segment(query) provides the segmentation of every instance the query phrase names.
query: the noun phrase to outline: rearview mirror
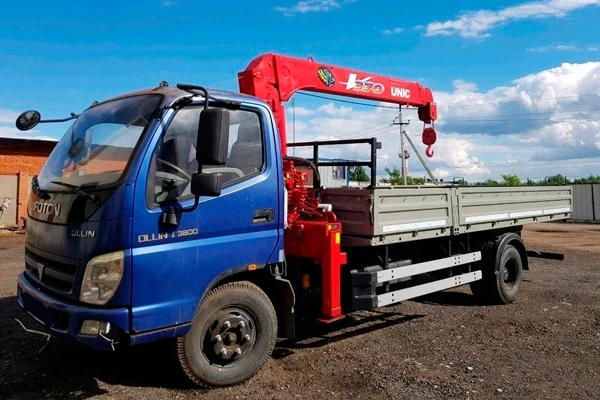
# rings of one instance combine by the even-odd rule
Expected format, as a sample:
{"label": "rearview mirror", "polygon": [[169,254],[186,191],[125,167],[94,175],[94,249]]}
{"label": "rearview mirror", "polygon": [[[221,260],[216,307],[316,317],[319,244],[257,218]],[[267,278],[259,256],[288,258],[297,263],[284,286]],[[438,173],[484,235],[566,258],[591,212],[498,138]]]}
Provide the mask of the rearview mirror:
{"label": "rearview mirror", "polygon": [[210,165],[224,165],[227,160],[227,153],[229,137],[229,125],[230,119],[229,110],[215,107],[205,109],[200,113],[200,117],[197,141],[197,148],[196,156],[199,166]]}
{"label": "rearview mirror", "polygon": [[205,196],[216,197],[221,194],[221,175],[217,173],[195,173],[192,175],[191,186],[191,192],[196,196]]}

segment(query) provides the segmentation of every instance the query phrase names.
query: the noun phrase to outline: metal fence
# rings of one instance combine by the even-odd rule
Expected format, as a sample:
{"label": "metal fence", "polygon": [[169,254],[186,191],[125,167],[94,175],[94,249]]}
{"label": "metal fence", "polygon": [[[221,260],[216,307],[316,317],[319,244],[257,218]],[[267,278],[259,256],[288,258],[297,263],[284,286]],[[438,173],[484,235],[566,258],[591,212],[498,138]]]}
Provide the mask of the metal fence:
{"label": "metal fence", "polygon": [[600,221],[600,184],[578,184],[572,185],[573,189],[573,209],[571,219],[575,221]]}

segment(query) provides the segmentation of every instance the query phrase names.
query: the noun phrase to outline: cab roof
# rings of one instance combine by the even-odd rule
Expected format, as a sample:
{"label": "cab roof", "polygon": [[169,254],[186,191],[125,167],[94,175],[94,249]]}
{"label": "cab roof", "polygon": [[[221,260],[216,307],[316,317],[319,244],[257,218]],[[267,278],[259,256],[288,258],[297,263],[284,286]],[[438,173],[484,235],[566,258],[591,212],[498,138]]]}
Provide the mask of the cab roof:
{"label": "cab roof", "polygon": [[[180,89],[175,86],[158,86],[158,87],[140,90],[123,94],[110,98],[104,100],[98,103],[98,104],[123,98],[140,95],[148,95],[159,94],[164,96],[162,107],[172,104],[179,99],[193,95],[199,99],[204,97],[202,95],[193,93]],[[267,103],[256,97],[235,92],[206,88],[210,97],[219,100],[223,100],[239,102],[243,102],[263,105],[268,107]]]}

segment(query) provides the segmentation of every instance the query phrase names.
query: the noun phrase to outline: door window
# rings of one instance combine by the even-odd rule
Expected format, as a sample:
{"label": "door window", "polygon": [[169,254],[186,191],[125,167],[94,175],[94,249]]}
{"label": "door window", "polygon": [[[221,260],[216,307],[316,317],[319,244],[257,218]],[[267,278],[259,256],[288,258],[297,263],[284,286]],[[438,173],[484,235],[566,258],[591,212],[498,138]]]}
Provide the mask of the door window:
{"label": "door window", "polygon": [[[191,175],[198,170],[198,164],[196,160],[196,143],[200,114],[204,107],[189,107],[178,110],[159,143],[154,153],[153,164],[148,185],[150,202],[156,204],[191,196]],[[222,166],[203,166],[202,173],[220,173],[224,188],[260,173],[264,165],[264,143],[259,114],[245,110],[230,110],[229,142],[227,162]]]}

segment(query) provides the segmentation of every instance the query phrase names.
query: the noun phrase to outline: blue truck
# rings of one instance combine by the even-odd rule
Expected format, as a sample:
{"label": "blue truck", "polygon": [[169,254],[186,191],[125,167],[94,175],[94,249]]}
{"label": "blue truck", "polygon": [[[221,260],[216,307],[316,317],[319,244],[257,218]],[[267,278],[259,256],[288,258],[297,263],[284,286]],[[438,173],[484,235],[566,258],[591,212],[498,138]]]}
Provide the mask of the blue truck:
{"label": "blue truck", "polygon": [[[74,120],[33,181],[29,200],[24,272],[18,278],[18,301],[21,307],[55,337],[72,339],[91,348],[108,351],[164,339],[175,339],[182,369],[192,382],[205,387],[232,385],[251,379],[267,361],[278,337],[294,337],[294,325],[300,317],[332,322],[355,310],[373,309],[467,283],[479,298],[496,303],[511,303],[517,298],[528,255],[554,256],[527,251],[520,235],[522,224],[567,218],[572,208],[570,187],[520,188],[481,188],[450,186],[416,187],[378,187],[375,179],[377,139],[307,144],[315,151],[311,160],[288,156],[282,103],[299,89],[376,99],[390,91],[387,101],[416,106],[425,123],[436,119],[433,98],[424,88],[400,81],[361,73],[323,64],[270,54],[256,58],[240,76],[241,94],[182,84],[173,87],[164,82],[156,87],[93,103],[88,109],[63,120],[43,120],[37,111],[27,111],[17,118],[18,129],[29,130],[39,123]],[[322,188],[318,178],[319,146],[359,143],[371,146],[371,159],[363,162],[340,162],[345,165],[366,165],[372,169],[372,185],[366,188]],[[302,185],[308,175],[313,174],[313,188]]]}

